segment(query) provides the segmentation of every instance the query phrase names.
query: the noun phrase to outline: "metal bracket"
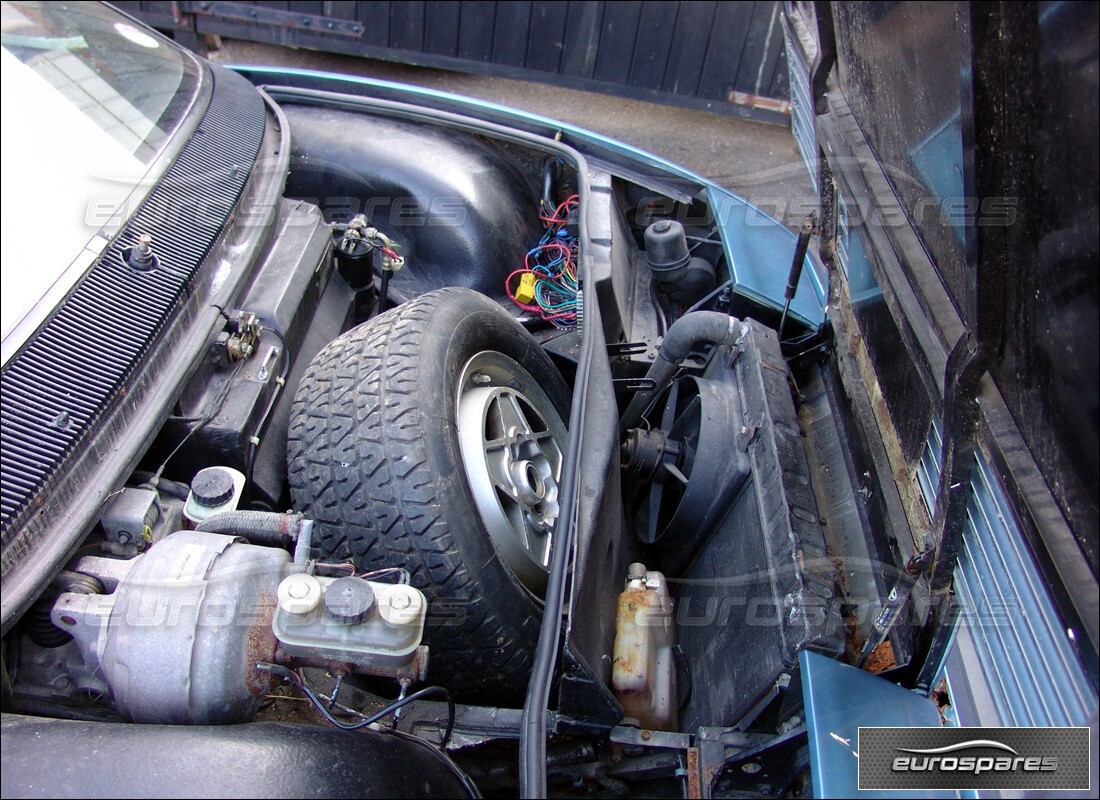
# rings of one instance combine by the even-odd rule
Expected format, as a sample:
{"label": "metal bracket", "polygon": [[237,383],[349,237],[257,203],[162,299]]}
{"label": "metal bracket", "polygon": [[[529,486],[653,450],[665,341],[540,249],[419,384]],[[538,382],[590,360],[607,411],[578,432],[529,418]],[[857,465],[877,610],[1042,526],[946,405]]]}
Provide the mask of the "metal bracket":
{"label": "metal bracket", "polygon": [[642,354],[648,351],[651,346],[645,342],[618,342],[606,344],[607,355],[611,358]]}
{"label": "metal bracket", "polygon": [[643,729],[626,725],[621,725],[612,729],[609,734],[609,740],[613,743],[631,746],[652,747],[667,749],[684,750],[691,746],[691,734],[684,733]]}
{"label": "metal bracket", "polygon": [[262,24],[276,27],[287,28],[358,38],[362,36],[365,30],[364,25],[358,21],[318,15],[292,12],[269,8],[264,6],[230,2],[208,2],[204,0],[197,2],[179,2],[180,12]]}
{"label": "metal bracket", "polygon": [[775,739],[771,735],[746,733],[726,728],[700,727],[695,740],[698,755],[699,797],[706,798],[711,797],[711,789],[715,779],[727,760],[742,752],[757,748]]}
{"label": "metal bracket", "polygon": [[622,378],[613,378],[613,382],[617,385],[633,391],[650,391],[656,388],[656,382],[652,379],[643,377],[639,378],[627,377]]}

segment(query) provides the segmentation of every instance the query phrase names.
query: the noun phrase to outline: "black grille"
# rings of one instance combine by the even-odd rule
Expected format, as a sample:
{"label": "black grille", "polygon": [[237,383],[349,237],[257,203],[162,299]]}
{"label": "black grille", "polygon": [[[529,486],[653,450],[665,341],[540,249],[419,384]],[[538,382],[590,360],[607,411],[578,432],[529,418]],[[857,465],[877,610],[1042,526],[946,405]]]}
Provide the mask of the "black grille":
{"label": "black grille", "polygon": [[[191,291],[193,279],[223,228],[248,179],[264,133],[265,115],[262,98],[247,81],[222,69],[213,69],[214,85],[210,103],[194,134],[136,213],[45,324],[4,367],[0,381],[2,414],[2,499],[0,507],[4,548],[70,455],[88,438],[105,412],[121,396],[156,338]],[[123,251],[151,233],[160,267],[148,272],[137,271],[124,264]]]}

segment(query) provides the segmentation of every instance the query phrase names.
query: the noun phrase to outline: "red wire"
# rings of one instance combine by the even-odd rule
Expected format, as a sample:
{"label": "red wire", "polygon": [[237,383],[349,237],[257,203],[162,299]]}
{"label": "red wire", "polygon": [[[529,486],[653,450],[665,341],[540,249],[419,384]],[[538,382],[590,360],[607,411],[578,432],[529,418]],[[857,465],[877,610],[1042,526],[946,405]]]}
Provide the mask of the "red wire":
{"label": "red wire", "polygon": [[567,214],[570,209],[579,202],[579,195],[573,195],[558,205],[552,215],[548,217],[544,215],[540,214],[540,218],[546,223],[548,228],[552,225],[565,225],[568,221]]}
{"label": "red wire", "polygon": [[[513,280],[517,275],[534,274],[538,280],[553,279],[566,275],[572,280],[576,280],[575,260],[576,256],[575,244],[572,248],[560,242],[550,242],[533,248],[525,255],[524,268],[512,272],[505,278],[505,289],[510,299],[523,310],[538,313],[542,319],[553,322],[560,320],[576,321],[578,314],[574,311],[552,311],[544,308],[540,305],[529,305],[521,303],[517,300],[511,285]],[[568,213],[579,201],[579,195],[572,195],[556,207],[551,215],[539,214],[540,219],[544,222],[547,228],[562,227],[568,223]],[[552,268],[549,264],[540,263],[539,258],[544,253],[551,254],[551,261],[561,259],[557,273],[547,274]],[[540,201],[540,212],[545,205],[544,201]],[[545,272],[533,269],[533,266],[542,268]]]}

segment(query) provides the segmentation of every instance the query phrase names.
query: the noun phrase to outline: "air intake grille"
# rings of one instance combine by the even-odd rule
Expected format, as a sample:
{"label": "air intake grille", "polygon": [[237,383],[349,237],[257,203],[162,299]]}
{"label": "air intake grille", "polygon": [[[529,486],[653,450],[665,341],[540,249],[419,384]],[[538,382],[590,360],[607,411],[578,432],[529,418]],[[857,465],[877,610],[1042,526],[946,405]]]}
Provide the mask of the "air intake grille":
{"label": "air intake grille", "polygon": [[[984,457],[979,454],[975,460],[971,501],[954,583],[961,610],[959,624],[967,624],[984,674],[967,676],[972,683],[983,681],[1003,726],[1050,726],[1087,725],[1090,709],[1096,708],[1096,691],[1091,685],[1058,618],[1043,581],[1014,518],[1008,499]],[[939,423],[935,421],[916,475],[931,515],[941,468],[942,437]]]}
{"label": "air intake grille", "polygon": [[819,178],[817,161],[818,157],[815,128],[815,117],[811,94],[808,62],[791,28],[791,22],[787,18],[783,31],[789,74],[791,102],[791,122],[792,132],[815,191],[815,195],[820,193]]}
{"label": "air intake grille", "polygon": [[[4,573],[16,556],[8,551],[16,533],[71,454],[85,442],[114,401],[123,395],[158,335],[191,291],[193,279],[226,223],[248,179],[263,136],[266,116],[261,97],[247,81],[225,70],[215,69],[211,101],[196,131],[136,213],[45,324],[28,341],[2,370],[2,498],[0,502]],[[152,234],[159,268],[146,272],[135,271],[124,263],[123,250],[136,244],[140,234]]]}

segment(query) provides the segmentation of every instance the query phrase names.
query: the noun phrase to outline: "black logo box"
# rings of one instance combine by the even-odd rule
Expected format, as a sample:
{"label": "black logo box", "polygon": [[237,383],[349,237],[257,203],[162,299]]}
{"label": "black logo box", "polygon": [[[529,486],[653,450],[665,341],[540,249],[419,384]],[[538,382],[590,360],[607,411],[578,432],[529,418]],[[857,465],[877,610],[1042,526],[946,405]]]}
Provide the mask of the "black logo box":
{"label": "black logo box", "polygon": [[992,789],[1072,790],[1090,791],[1090,729],[1085,727],[1035,727],[1017,728],[995,727],[928,728],[860,727],[858,731],[858,788],[880,790]]}

